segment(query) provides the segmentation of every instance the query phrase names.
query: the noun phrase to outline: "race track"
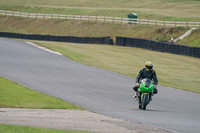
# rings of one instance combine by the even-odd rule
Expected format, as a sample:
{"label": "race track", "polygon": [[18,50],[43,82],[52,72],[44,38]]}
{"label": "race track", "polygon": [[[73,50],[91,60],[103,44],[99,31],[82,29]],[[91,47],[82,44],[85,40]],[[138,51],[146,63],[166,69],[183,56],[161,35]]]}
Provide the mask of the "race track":
{"label": "race track", "polygon": [[57,97],[74,104],[81,106],[90,111],[97,112],[101,114],[134,122],[159,127],[178,132],[185,133],[199,133],[200,127],[200,95],[195,93],[180,90],[162,86],[158,86],[159,93],[153,97],[153,101],[147,107],[147,111],[139,110],[138,108],[137,101],[132,98],[133,94],[132,86],[134,85],[134,79],[117,73],[81,64],[73,61],[61,55],[54,54],[37,48],[24,42],[8,39],[0,38],[0,76],[2,76],[24,85],[35,90],[52,96]]}

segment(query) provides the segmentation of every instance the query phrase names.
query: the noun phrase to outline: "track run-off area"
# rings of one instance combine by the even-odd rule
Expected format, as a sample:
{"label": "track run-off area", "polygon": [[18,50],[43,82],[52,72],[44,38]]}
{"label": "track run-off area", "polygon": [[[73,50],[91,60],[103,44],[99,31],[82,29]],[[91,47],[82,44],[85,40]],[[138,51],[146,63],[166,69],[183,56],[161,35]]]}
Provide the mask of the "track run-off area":
{"label": "track run-off area", "polygon": [[200,94],[158,85],[158,94],[153,97],[153,101],[147,106],[147,111],[139,110],[137,101],[132,97],[134,93],[132,89],[135,83],[135,79],[117,73],[86,65],[78,63],[59,54],[55,54],[47,50],[39,49],[29,43],[8,39],[0,38],[0,76],[4,77],[28,87],[39,92],[62,99],[71,103],[82,107],[89,111],[98,113],[107,116],[145,125],[149,125],[165,129],[176,132],[185,133],[199,133],[200,127]]}

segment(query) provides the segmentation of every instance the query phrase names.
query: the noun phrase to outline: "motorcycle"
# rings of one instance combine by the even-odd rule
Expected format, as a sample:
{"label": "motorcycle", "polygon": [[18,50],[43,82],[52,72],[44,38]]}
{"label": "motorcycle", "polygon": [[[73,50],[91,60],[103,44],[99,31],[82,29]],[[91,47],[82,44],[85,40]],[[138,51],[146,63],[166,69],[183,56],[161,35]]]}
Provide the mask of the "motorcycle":
{"label": "motorcycle", "polygon": [[151,100],[152,102],[152,98],[154,90],[154,86],[152,80],[151,80],[147,78],[144,79],[140,81],[142,82],[140,82],[137,94],[136,99],[137,100],[139,105],[139,109],[146,110],[146,106],[150,103]]}

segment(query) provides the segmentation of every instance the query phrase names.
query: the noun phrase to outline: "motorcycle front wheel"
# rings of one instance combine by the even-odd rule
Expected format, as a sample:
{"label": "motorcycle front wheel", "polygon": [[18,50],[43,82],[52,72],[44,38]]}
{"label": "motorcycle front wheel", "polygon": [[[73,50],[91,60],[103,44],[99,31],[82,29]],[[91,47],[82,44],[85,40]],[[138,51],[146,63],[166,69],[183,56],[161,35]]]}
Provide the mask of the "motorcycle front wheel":
{"label": "motorcycle front wheel", "polygon": [[141,105],[141,108],[144,110],[146,110],[146,107],[148,103],[148,96],[149,95],[145,94],[144,93]]}

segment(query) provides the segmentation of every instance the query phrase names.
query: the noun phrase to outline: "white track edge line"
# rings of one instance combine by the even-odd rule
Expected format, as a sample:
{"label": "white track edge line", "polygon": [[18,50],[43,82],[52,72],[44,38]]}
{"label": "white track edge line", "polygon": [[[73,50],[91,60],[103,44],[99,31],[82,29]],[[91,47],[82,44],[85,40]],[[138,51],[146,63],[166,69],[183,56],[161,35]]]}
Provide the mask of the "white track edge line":
{"label": "white track edge line", "polygon": [[64,55],[60,53],[46,48],[38,45],[31,42],[26,42],[26,43],[38,48],[51,53],[58,55]]}

